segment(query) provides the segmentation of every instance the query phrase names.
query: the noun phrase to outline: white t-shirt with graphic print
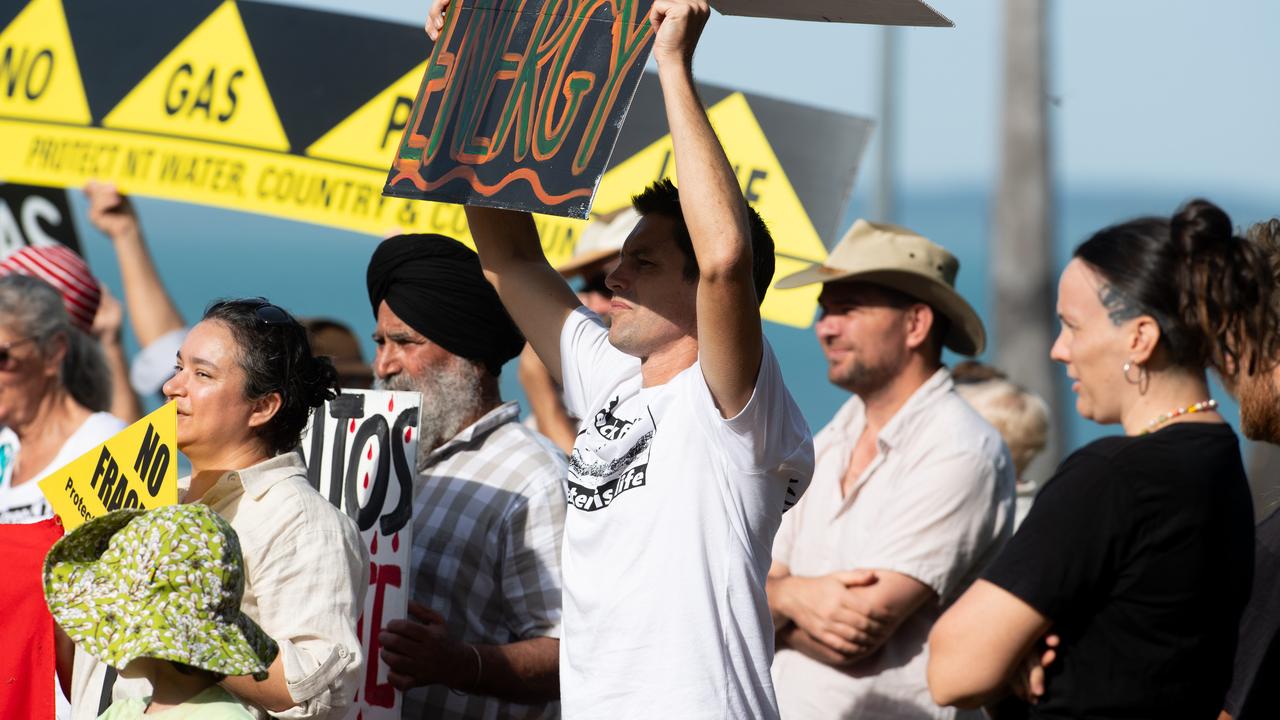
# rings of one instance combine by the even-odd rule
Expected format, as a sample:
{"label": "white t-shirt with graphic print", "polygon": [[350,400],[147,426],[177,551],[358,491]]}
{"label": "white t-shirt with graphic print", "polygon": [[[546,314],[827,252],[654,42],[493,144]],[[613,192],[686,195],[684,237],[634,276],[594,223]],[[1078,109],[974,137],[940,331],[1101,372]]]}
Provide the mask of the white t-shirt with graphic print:
{"label": "white t-shirt with graphic print", "polygon": [[697,362],[662,386],[642,388],[640,361],[609,345],[607,331],[594,314],[579,308],[567,320],[560,339],[566,408],[584,421],[569,462],[567,515],[563,553],[563,629],[560,660],[562,707],[565,718],[706,718],[776,718],[778,714],[770,673],[773,650],[773,627],[765,593],[772,543],[785,509],[796,503],[811,479],[814,460],[810,430],[785,386],[771,348],[766,344],[754,394],[746,407],[732,419],[721,418]]}

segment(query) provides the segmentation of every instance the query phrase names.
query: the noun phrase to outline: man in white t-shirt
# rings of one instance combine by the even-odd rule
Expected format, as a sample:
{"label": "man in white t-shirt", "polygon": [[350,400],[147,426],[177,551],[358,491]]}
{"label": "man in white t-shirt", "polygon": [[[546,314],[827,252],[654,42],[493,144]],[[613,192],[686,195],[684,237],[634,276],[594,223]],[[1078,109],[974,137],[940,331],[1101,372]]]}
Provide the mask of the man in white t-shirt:
{"label": "man in white t-shirt", "polygon": [[986,338],[980,318],[953,287],[959,263],[947,250],[905,229],[858,220],[824,263],[779,280],[778,288],[821,283],[821,318],[814,329],[828,362],[829,381],[853,395],[815,439],[816,465],[811,489],[785,519],[776,539],[768,593],[780,639],[772,671],[784,720],[854,717],[864,720],[953,719],[957,710],[934,705],[926,683],[927,636],[942,609],[967,586],[1013,531],[1014,465],[1000,434],[954,391],[950,371],[940,362],[943,346],[966,356],[981,353]]}
{"label": "man in white t-shirt", "polygon": [[[773,273],[773,244],[759,216],[749,209],[695,90],[691,70],[693,50],[710,11],[703,0],[662,0],[653,5],[654,45],[682,191],[667,182],[655,184],[633,201],[642,218],[623,246],[618,267],[607,278],[614,295],[609,329],[587,310],[543,256],[534,222],[528,214],[467,207],[468,221],[485,269],[511,315],[564,389],[567,408],[585,421],[570,458],[563,570],[564,596],[560,671],[563,714],[568,718],[777,718],[776,702],[768,669],[773,653],[773,627],[764,591],[772,542],[785,508],[794,503],[809,481],[813,461],[810,431],[782,381],[776,359],[763,338],[759,305]],[[442,4],[437,2],[427,26],[432,28]]]}

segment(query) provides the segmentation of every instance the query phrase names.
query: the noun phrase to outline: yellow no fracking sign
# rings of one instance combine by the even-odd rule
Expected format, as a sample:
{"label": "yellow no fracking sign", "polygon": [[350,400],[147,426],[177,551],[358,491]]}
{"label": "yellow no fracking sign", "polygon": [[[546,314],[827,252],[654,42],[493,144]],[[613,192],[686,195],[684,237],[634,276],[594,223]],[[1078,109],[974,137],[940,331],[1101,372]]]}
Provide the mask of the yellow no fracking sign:
{"label": "yellow no fracking sign", "polygon": [[68,532],[88,520],[118,509],[131,508],[151,509],[178,503],[176,457],[176,404],[170,402],[128,427],[38,483],[42,491]]}

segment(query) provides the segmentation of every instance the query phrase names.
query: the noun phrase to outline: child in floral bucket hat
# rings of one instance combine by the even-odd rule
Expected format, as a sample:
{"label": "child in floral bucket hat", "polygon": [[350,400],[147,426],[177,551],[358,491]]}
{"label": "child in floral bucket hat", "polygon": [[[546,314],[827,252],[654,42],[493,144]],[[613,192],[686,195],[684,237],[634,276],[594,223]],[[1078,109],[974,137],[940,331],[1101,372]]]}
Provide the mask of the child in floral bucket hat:
{"label": "child in floral bucket hat", "polygon": [[51,547],[44,564],[44,590],[52,616],[70,638],[91,655],[120,670],[122,675],[151,679],[152,697],[118,700],[100,718],[119,720],[163,712],[164,718],[211,720],[254,718],[237,699],[217,684],[224,676],[250,675],[263,679],[279,648],[240,608],[244,585],[243,561],[237,535],[227,522],[204,504],[190,504],[147,510],[121,510],[87,522]]}

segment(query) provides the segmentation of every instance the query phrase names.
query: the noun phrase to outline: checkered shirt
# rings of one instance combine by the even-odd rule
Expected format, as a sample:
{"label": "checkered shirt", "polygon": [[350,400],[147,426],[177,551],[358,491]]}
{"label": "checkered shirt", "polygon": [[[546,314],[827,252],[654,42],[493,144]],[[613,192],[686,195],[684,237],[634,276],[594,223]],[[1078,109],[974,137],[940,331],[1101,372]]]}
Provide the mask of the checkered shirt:
{"label": "checkered shirt", "polygon": [[[560,637],[561,614],[561,544],[567,503],[564,488],[566,460],[517,421],[520,407],[513,401],[493,410],[432,453],[429,468],[415,479],[412,599],[444,615],[450,636],[469,643],[502,645],[537,637]],[[559,703],[516,704],[487,697],[455,693],[440,684],[407,692],[402,717],[407,720],[457,718],[559,718]]]}

